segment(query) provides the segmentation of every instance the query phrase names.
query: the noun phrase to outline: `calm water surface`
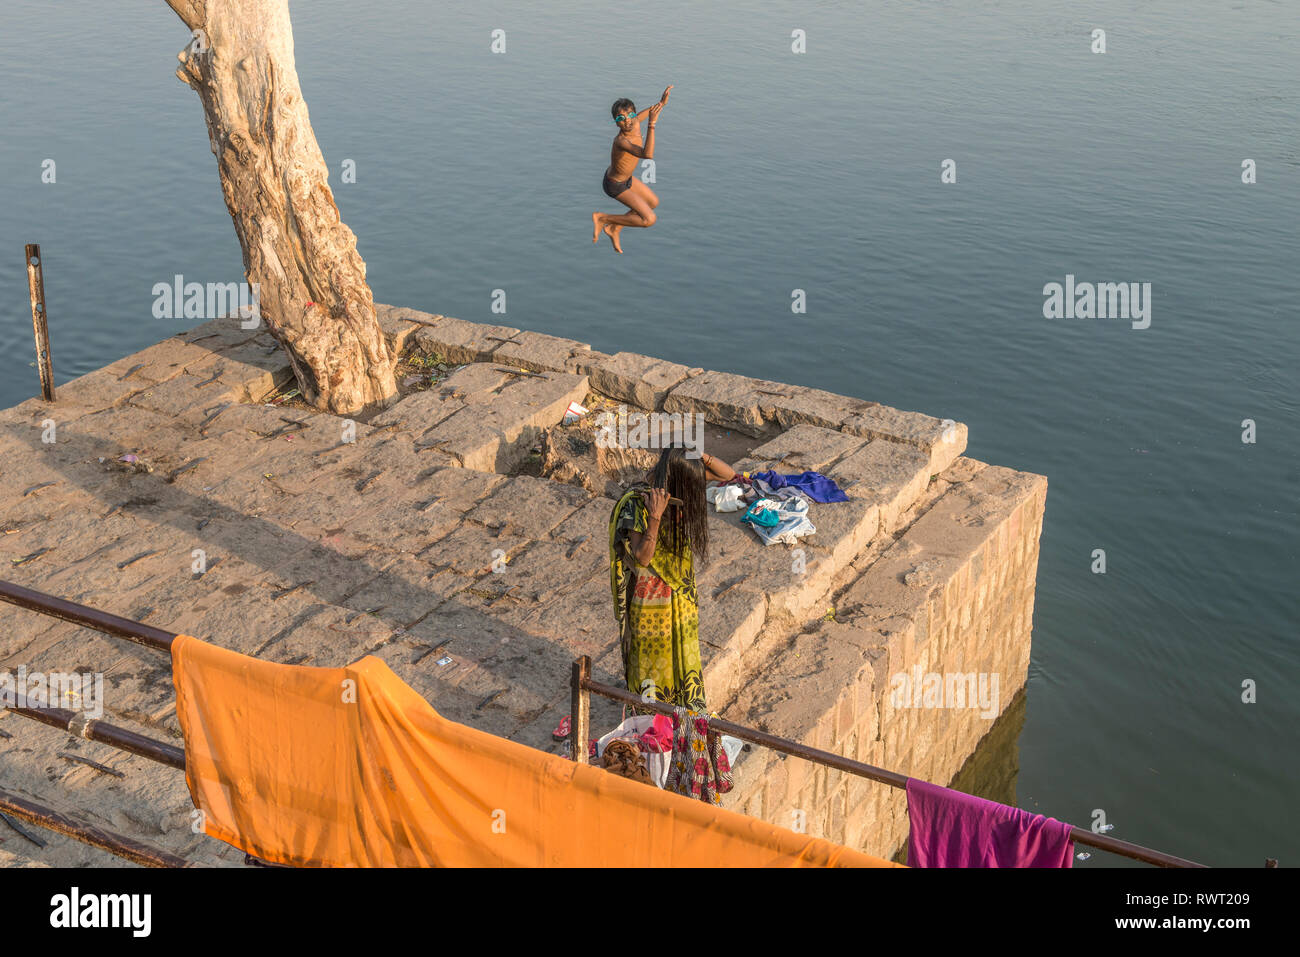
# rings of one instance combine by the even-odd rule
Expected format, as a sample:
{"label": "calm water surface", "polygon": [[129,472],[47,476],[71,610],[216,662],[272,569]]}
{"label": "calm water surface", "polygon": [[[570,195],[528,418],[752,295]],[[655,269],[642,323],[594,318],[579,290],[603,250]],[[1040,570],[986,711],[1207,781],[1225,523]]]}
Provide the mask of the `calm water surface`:
{"label": "calm water surface", "polygon": [[[491,289],[507,290],[509,324],[698,365],[830,389],[969,423],[971,456],[1050,477],[1024,727],[1003,757],[1020,765],[1013,792],[1020,805],[1086,826],[1101,807],[1117,836],[1213,864],[1260,866],[1265,855],[1295,860],[1300,668],[1296,637],[1299,324],[1300,94],[1294,81],[1300,5],[1290,2],[953,2],[657,4],[652,17],[624,5],[310,1],[292,3],[300,76],[343,217],[357,234],[377,300],[488,322]],[[14,405],[36,389],[21,245],[43,244],[58,382],[89,371],[184,327],[150,315],[154,282],[241,280],[243,269],[195,94],[171,75],[187,33],[162,2],[116,6],[111,18],[90,0],[8,0],[0,43],[0,405]],[[589,243],[589,212],[616,208],[598,189],[613,130],[607,107],[620,95],[646,107],[669,82],[676,86],[658,133],[659,225],[626,235],[624,257]],[[1071,274],[1092,282],[1151,282],[1152,324],[1042,318],[1043,286]],[[958,184],[940,185],[940,162],[957,161]],[[790,314],[793,288],[807,290],[808,314]],[[488,52],[493,28],[506,30],[506,55]],[[1240,183],[1242,159],[1258,163],[1258,184]],[[794,28],[807,31],[807,54],[789,53]],[[1240,703],[1243,680],[1258,682],[1258,704]],[[1106,29],[1107,53],[1090,52],[1090,33]],[[1107,574],[1090,573],[1095,548],[1106,549]],[[339,183],[344,159],[356,161],[357,183]],[[56,183],[40,182],[43,159],[56,160]],[[1257,422],[1257,443],[1240,441],[1245,418]]]}

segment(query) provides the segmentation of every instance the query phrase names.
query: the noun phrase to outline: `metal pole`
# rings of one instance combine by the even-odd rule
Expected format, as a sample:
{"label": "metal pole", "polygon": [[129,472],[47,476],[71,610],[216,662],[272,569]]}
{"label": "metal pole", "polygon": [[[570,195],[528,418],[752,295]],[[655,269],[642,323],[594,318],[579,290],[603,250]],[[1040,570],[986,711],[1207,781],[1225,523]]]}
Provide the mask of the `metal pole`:
{"label": "metal pole", "polygon": [[48,320],[43,283],[43,271],[39,244],[27,244],[25,248],[31,305],[37,360],[44,401],[54,402],[55,396],[48,330]]}
{"label": "metal pole", "polygon": [[[906,789],[908,776],[848,759],[838,755],[719,719],[709,719],[710,734],[725,734],[790,755],[883,783],[896,788]],[[1072,826],[1071,839],[1075,842],[1162,867],[1199,868],[1206,866],[1188,860]],[[659,702],[643,700],[627,690],[598,683],[586,678],[581,684],[589,691],[609,698],[671,716],[674,708]],[[575,680],[579,669],[575,661]]]}
{"label": "metal pole", "polygon": [[168,653],[176,634],[136,621],[62,599],[6,581],[0,581],[0,600],[105,633],[125,638]]}
{"label": "metal pole", "polygon": [[155,867],[184,867],[188,864],[186,860],[170,853],[143,845],[123,836],[76,822],[54,811],[6,792],[0,790],[0,811],[33,824],[73,838],[84,843],[100,848],[125,859],[144,866]]}
{"label": "metal pole", "polygon": [[132,753],[180,770],[185,770],[184,750],[126,729],[86,717],[81,713],[59,708],[8,707],[12,713],[33,719],[80,737]]}
{"label": "metal pole", "polygon": [[590,697],[587,685],[591,671],[591,659],[587,656],[582,656],[573,663],[571,698],[571,756],[576,763],[588,764],[588,744],[590,729]]}

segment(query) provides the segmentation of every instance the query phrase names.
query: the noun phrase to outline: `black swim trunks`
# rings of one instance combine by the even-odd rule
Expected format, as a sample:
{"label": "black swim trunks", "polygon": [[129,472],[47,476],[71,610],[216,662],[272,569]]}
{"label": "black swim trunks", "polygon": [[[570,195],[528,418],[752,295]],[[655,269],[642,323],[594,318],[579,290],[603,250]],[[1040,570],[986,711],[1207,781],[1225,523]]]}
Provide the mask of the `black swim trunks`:
{"label": "black swim trunks", "polygon": [[630,175],[626,181],[618,182],[611,179],[606,171],[602,179],[602,189],[609,197],[616,198],[624,191],[630,188],[632,179]]}

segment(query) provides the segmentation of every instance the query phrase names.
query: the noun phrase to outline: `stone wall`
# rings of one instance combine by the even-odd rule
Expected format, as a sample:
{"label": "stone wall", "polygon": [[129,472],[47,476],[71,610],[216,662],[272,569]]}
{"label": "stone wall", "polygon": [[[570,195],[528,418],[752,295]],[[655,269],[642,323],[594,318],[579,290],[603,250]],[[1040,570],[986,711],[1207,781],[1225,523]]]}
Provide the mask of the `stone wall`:
{"label": "stone wall", "polygon": [[[1039,538],[1047,487],[1045,478],[961,459],[939,477],[949,487],[837,601],[834,617],[797,636],[762,677],[745,688],[726,710],[728,717],[866,763],[946,786],[1027,678]],[[798,825],[800,811],[809,832],[888,858],[905,844],[908,831],[905,792],[887,785],[757,749],[740,761],[733,798],[745,812],[788,827]],[[895,707],[899,675],[913,676],[917,667],[921,672],[998,675],[997,700],[991,715],[971,707]]]}

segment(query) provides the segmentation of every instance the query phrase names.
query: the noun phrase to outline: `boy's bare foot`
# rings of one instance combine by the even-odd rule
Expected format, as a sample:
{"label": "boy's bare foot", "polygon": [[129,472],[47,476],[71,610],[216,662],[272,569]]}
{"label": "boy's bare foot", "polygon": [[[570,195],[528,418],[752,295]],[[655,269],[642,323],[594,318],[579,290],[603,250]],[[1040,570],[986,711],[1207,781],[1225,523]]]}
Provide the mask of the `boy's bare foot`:
{"label": "boy's bare foot", "polygon": [[610,237],[614,248],[620,255],[622,252],[619,235],[623,227],[616,224],[606,224],[601,230]]}
{"label": "boy's bare foot", "polygon": [[604,215],[600,212],[592,212],[593,234],[592,243],[598,243],[601,232],[601,220]]}

